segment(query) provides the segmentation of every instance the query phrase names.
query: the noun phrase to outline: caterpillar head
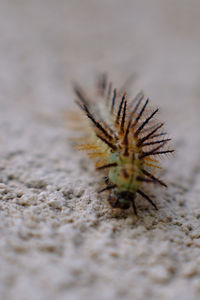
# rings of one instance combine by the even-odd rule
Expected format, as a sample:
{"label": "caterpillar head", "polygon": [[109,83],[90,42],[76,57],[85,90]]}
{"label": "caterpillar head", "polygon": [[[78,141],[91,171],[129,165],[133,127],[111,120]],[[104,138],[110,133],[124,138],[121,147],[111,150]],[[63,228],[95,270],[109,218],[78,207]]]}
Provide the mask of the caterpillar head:
{"label": "caterpillar head", "polygon": [[109,194],[108,201],[110,205],[114,208],[120,208],[124,210],[129,209],[131,204],[132,205],[133,205],[135,197],[135,194],[130,192],[125,191],[123,192],[118,192],[117,190],[112,193]]}

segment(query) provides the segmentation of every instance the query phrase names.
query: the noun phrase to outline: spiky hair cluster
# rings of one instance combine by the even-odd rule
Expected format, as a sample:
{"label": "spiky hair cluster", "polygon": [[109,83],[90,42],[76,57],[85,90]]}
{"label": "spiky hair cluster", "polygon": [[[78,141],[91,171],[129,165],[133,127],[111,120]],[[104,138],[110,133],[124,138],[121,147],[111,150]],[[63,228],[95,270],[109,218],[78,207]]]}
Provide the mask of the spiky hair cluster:
{"label": "spiky hair cluster", "polygon": [[105,182],[106,186],[99,190],[100,193],[108,190],[108,200],[112,207],[117,207],[122,209],[126,209],[132,206],[136,215],[137,213],[135,202],[136,195],[138,194],[148,201],[157,210],[156,205],[148,195],[143,190],[144,184],[157,184],[166,187],[168,186],[155,175],[155,170],[160,168],[158,159],[161,156],[175,151],[166,146],[170,140],[166,136],[166,132],[163,131],[163,124],[155,119],[158,109],[152,110],[148,108],[149,99],[145,99],[143,92],[138,93],[134,99],[128,98],[126,92],[112,87],[112,82],[108,81],[107,76],[104,74],[99,77],[96,88],[96,94],[91,99],[79,85],[75,84],[74,89],[76,96],[76,102],[87,118],[88,131],[88,135],[85,139],[84,143],[77,146],[81,150],[87,150],[89,157],[97,159],[96,169],[105,172]]}

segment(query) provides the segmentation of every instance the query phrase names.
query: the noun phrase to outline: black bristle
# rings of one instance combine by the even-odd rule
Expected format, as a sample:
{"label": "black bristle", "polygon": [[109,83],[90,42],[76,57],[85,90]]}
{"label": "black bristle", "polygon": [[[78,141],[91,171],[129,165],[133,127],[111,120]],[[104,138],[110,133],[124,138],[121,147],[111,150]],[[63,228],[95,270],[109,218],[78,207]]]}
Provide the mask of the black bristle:
{"label": "black bristle", "polygon": [[[163,154],[172,153],[175,151],[173,150],[168,150],[164,151],[160,151],[154,152],[150,154],[144,156],[156,155],[160,155]],[[143,155],[142,159],[144,157]]]}
{"label": "black bristle", "polygon": [[158,111],[158,109],[157,109],[147,118],[146,119],[140,126],[135,133],[135,136],[139,136],[138,135],[142,130],[154,116]]}
{"label": "black bristle", "polygon": [[88,117],[97,128],[110,140],[113,140],[113,138],[100,123],[96,120],[95,119],[93,115],[91,113],[86,105],[83,106],[83,107]]}
{"label": "black bristle", "polygon": [[142,145],[144,141],[148,140],[151,136],[152,139],[152,135],[161,128],[164,124],[165,123],[162,123],[160,124],[153,130],[144,137],[140,139],[139,140],[137,144],[138,147]]}
{"label": "black bristle", "polygon": [[112,82],[110,82],[108,88],[107,96],[107,100],[109,100],[111,95],[112,87]]}
{"label": "black bristle", "polygon": [[148,143],[144,143],[143,142],[142,147],[147,146],[158,144],[165,142],[167,142],[171,140],[170,138],[168,139],[161,140],[149,142]]}
{"label": "black bristle", "polygon": [[145,199],[157,210],[158,210],[158,209],[155,203],[151,200],[149,196],[148,196],[143,192],[141,190],[137,190],[137,194],[138,193]]}
{"label": "black bristle", "polygon": [[129,150],[128,152],[129,144],[128,137],[132,121],[130,118],[126,129],[126,131],[124,137],[123,142],[125,146],[125,148],[124,155],[127,156],[129,155]]}
{"label": "black bristle", "polygon": [[107,85],[107,75],[106,73],[102,73],[104,74],[100,74],[98,77],[97,84],[97,89],[100,95],[101,96],[103,97],[104,96]]}
{"label": "black bristle", "polygon": [[117,95],[116,87],[113,91],[113,95],[111,108],[111,112],[112,114],[114,109],[116,98],[116,93]]}
{"label": "black bristle", "polygon": [[113,189],[117,186],[115,184],[113,185],[111,185],[104,188],[98,191],[98,193],[101,193],[107,190]]}
{"label": "black bristle", "polygon": [[103,137],[100,135],[96,134],[96,136],[100,139],[108,146],[113,150],[116,150],[117,148],[115,145],[108,141]]}
{"label": "black bristle", "polygon": [[140,104],[144,97],[144,95],[142,91],[140,91],[133,100],[132,100],[130,104],[131,108],[132,108],[135,103],[137,102],[137,103],[133,111],[134,114],[137,110]]}
{"label": "black bristle", "polygon": [[127,101],[126,99],[124,102],[123,113],[121,123],[120,129],[123,134],[124,131],[124,127],[126,116]]}
{"label": "black bristle", "polygon": [[104,74],[102,74],[102,87],[101,92],[102,90],[102,96],[104,96],[107,85],[107,76],[104,72]]}
{"label": "black bristle", "polygon": [[137,117],[133,125],[132,124],[133,127],[136,126],[136,125],[140,119],[149,101],[149,100],[148,98],[145,102],[145,103],[140,111],[140,112]]}
{"label": "black bristle", "polygon": [[157,178],[153,175],[151,174],[147,171],[143,169],[142,171],[144,174],[145,175],[149,177],[156,182],[165,187],[167,187],[167,186],[164,182]]}
{"label": "black bristle", "polygon": [[155,180],[147,178],[141,177],[142,176],[137,176],[136,179],[137,181],[151,183],[155,183]]}
{"label": "black bristle", "polygon": [[116,167],[117,165],[117,163],[112,163],[104,165],[103,165],[99,167],[96,168],[96,170],[102,170],[107,168]]}
{"label": "black bristle", "polygon": [[153,155],[158,150],[164,146],[167,142],[164,142],[158,146],[155,148],[154,148],[147,152],[144,152],[139,156],[141,159],[147,156]]}
{"label": "black bristle", "polygon": [[119,121],[122,109],[125,99],[126,95],[126,93],[124,93],[124,95],[122,97],[121,101],[119,105],[117,116],[115,122],[115,124],[119,124]]}
{"label": "black bristle", "polygon": [[151,139],[162,136],[167,135],[167,132],[162,132],[164,133],[160,133],[156,135],[151,136]]}
{"label": "black bristle", "polygon": [[135,204],[135,200],[133,198],[132,203],[133,210],[136,216],[137,216],[137,209]]}
{"label": "black bristle", "polygon": [[81,87],[77,84],[75,82],[74,87],[74,91],[76,95],[83,105],[89,106],[89,104],[87,98],[84,93],[84,92]]}

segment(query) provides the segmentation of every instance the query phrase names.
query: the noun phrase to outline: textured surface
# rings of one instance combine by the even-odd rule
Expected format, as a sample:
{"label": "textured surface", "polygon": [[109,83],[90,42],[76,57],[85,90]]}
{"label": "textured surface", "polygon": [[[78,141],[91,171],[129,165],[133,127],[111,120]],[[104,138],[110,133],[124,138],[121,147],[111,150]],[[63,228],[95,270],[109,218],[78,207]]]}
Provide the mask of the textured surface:
{"label": "textured surface", "polygon": [[[199,1],[130,1],[46,1],[2,1],[0,5],[0,35],[1,39],[0,62],[0,99],[1,103],[0,120],[0,199],[0,267],[0,293],[2,299],[169,299],[200,299],[200,140],[199,136],[200,118],[200,74]],[[133,216],[132,211],[122,212],[110,208],[103,197],[99,197],[95,192],[98,187],[99,176],[81,153],[74,153],[67,140],[71,133],[63,117],[63,110],[72,106],[71,80],[76,79],[89,87],[97,71],[106,71],[118,82],[123,82],[132,72],[137,76],[132,90],[137,91],[142,88],[152,99],[152,103],[161,107],[161,118],[167,121],[166,126],[175,141],[176,154],[173,159],[162,161],[166,166],[165,178],[169,185],[168,190],[156,189],[156,202],[159,208],[158,214],[144,202],[138,203],[140,209],[138,217]]]}

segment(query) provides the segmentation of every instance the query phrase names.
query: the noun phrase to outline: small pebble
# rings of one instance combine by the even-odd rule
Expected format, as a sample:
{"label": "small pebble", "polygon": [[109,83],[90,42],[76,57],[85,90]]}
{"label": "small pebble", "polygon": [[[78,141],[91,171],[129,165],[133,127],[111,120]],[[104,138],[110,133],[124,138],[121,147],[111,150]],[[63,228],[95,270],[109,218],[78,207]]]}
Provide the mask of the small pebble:
{"label": "small pebble", "polygon": [[155,266],[151,269],[150,274],[151,277],[154,282],[159,283],[167,283],[170,279],[170,274],[165,267],[161,265],[156,265],[158,266]]}
{"label": "small pebble", "polygon": [[29,206],[37,203],[37,196],[34,194],[26,194],[21,197],[22,198],[17,199],[17,203],[24,206]]}
{"label": "small pebble", "polygon": [[198,274],[198,268],[199,268],[197,264],[193,263],[190,263],[186,264],[183,268],[182,272],[182,276],[186,278],[190,278]]}

